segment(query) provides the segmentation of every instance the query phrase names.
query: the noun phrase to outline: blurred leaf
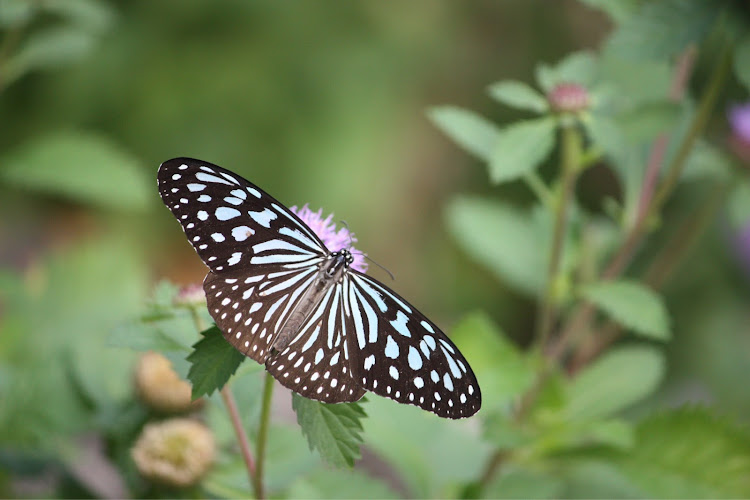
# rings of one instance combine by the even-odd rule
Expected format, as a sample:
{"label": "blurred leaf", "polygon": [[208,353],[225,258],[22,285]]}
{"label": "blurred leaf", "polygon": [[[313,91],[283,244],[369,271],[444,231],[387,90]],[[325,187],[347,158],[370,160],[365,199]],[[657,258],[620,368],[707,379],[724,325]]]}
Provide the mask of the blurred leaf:
{"label": "blurred leaf", "polygon": [[490,445],[480,439],[475,428],[475,418],[457,421],[442,418],[413,406],[397,404],[391,400],[373,395],[368,403],[368,418],[365,423],[368,447],[389,463],[408,487],[408,497],[419,498],[454,498],[466,483],[475,479],[478,471],[484,467],[492,451]]}
{"label": "blurred leaf", "polygon": [[691,43],[699,44],[722,8],[722,2],[713,2],[682,0],[662,0],[653,2],[645,2],[638,12],[624,20],[608,40],[606,50],[610,50],[624,57],[629,57],[639,60],[658,59],[667,59],[678,54]]}
{"label": "blurred leaf", "polygon": [[147,351],[151,350],[160,352],[169,351],[180,351],[187,352],[184,346],[167,335],[155,326],[143,324],[140,320],[124,322],[113,329],[108,339],[108,344],[113,347],[123,347],[133,349],[139,351]]}
{"label": "blurred leaf", "polygon": [[9,58],[5,65],[4,83],[11,83],[32,70],[57,68],[76,62],[90,53],[95,46],[95,39],[91,34],[67,27],[56,27],[32,33],[16,53]]}
{"label": "blurred leaf", "polygon": [[498,410],[486,409],[482,408],[482,419],[483,437],[499,450],[511,450],[520,448],[534,441],[536,436],[523,425],[515,421],[509,408],[504,411]]}
{"label": "blurred leaf", "polygon": [[735,230],[743,230],[750,222],[750,181],[746,178],[735,185],[729,195],[728,204],[727,209],[730,223]]}
{"label": "blurred leaf", "polygon": [[614,419],[589,421],[585,422],[580,422],[583,431],[580,437],[586,441],[586,444],[599,444],[627,450],[633,447],[635,442],[635,435],[634,428],[632,424],[621,419]]}
{"label": "blurred leaf", "polygon": [[698,140],[693,147],[687,159],[681,179],[682,181],[721,180],[727,179],[731,171],[731,162],[722,151],[703,140]]}
{"label": "blurred leaf", "polygon": [[658,60],[652,61],[640,59],[625,58],[616,53],[604,51],[600,56],[598,65],[601,79],[612,88],[606,103],[615,112],[627,110],[642,103],[652,102],[664,99],[669,93],[673,70],[670,61],[664,60]]}
{"label": "blurred leaf", "polygon": [[634,485],[619,469],[614,463],[599,459],[576,459],[574,460],[567,460],[562,465],[561,473],[564,478],[565,486],[564,492],[560,494],[560,498],[608,498],[637,499],[649,497],[642,490]]}
{"label": "blurred leaf", "polygon": [[532,171],[541,165],[550,154],[555,144],[555,138],[556,121],[550,117],[519,122],[501,129],[494,144],[490,161],[490,178],[493,183],[499,183],[515,180]]}
{"label": "blurred leaf", "polygon": [[669,325],[669,316],[661,297],[650,289],[635,281],[622,280],[618,281],[605,281],[584,286],[581,291],[582,296],[597,306],[626,328],[631,329],[636,333],[648,338],[659,340],[668,340],[671,336]]}
{"label": "blurred leaf", "polygon": [[355,461],[360,455],[360,447],[363,441],[361,435],[363,428],[361,421],[367,416],[360,403],[325,404],[308,399],[293,393],[292,406],[297,415],[297,420],[308,442],[310,450],[317,450],[325,462],[336,467],[353,466]]}
{"label": "blurred leaf", "polygon": [[583,3],[592,8],[600,10],[606,14],[616,23],[621,23],[635,13],[643,2],[643,0],[620,0],[616,1],[608,0],[579,0]]}
{"label": "blurred leaf", "polygon": [[733,62],[734,64],[734,71],[737,78],[745,87],[746,91],[750,92],[750,35],[746,35],[738,44],[735,49]]}
{"label": "blurred leaf", "polygon": [[209,395],[216,390],[220,390],[234,373],[245,357],[224,339],[222,332],[215,325],[200,333],[204,338],[193,345],[194,351],[188,355],[187,360],[191,362],[188,378],[192,384],[192,396],[194,400],[203,395]]}
{"label": "blurred leaf", "polygon": [[5,28],[5,29],[18,26],[29,22],[34,12],[34,3],[27,0],[3,0],[2,7],[0,10],[0,28]]}
{"label": "blurred leaf", "polygon": [[491,482],[485,490],[484,495],[489,498],[508,499],[549,499],[560,498],[563,485],[560,480],[551,475],[529,469],[524,469],[507,465],[497,479]]}
{"label": "blurred leaf", "polygon": [[489,411],[509,404],[529,387],[534,379],[533,367],[512,341],[500,330],[486,314],[477,312],[464,317],[451,333],[451,338],[470,362],[472,368],[478,380],[483,396],[482,406],[484,411]]}
{"label": "blurred leaf", "polygon": [[538,84],[548,94],[556,85],[564,83],[577,83],[587,88],[593,85],[597,72],[597,61],[596,57],[593,53],[584,51],[585,52],[575,52],[568,55],[554,66],[543,64],[538,64],[535,71]]}
{"label": "blurred leaf", "polygon": [[609,416],[637,402],[654,391],[662,379],[664,372],[664,362],[662,354],[654,348],[643,346],[613,348],[582,371],[572,382],[568,394],[567,418],[571,420],[583,420]]}
{"label": "blurred leaf", "polygon": [[88,203],[106,208],[125,210],[140,210],[147,207],[151,199],[155,197],[153,183],[135,158],[124,152],[116,145],[103,136],[91,133],[60,132],[30,141],[2,159],[4,167],[0,172],[0,179],[11,186],[62,195],[77,202]]}
{"label": "blurred leaf", "polygon": [[599,148],[615,162],[621,164],[626,156],[627,145],[621,124],[612,118],[605,115],[593,114],[591,118],[583,123],[594,145]]}
{"label": "blurred leaf", "polygon": [[478,198],[461,197],[451,201],[446,210],[446,218],[449,229],[457,243],[468,255],[494,273],[499,279],[520,291],[530,295],[537,295],[544,285],[546,264],[546,257],[539,251],[544,241],[534,228],[531,215],[526,212],[508,205]]}
{"label": "blurred leaf", "polygon": [[621,115],[616,118],[627,140],[632,143],[638,143],[646,141],[651,141],[659,134],[674,130],[682,115],[682,109],[679,104],[665,100],[643,103]]}
{"label": "blurred leaf", "polygon": [[307,499],[317,499],[321,498],[334,499],[391,499],[400,498],[383,481],[375,479],[357,470],[325,469],[314,471],[303,478],[297,478],[288,492],[288,498]]}
{"label": "blurred leaf", "polygon": [[496,125],[484,118],[468,110],[449,106],[431,108],[428,115],[432,122],[455,142],[465,150],[482,160],[487,161],[491,158],[493,149],[498,137],[499,130]]}
{"label": "blurred leaf", "polygon": [[659,498],[745,498],[750,496],[750,437],[746,427],[740,427],[726,419],[714,416],[705,408],[684,408],[651,416],[640,423],[637,429],[637,447],[628,453],[613,455],[613,460],[619,471],[645,492],[645,496]]}
{"label": "blurred leaf", "polygon": [[102,33],[112,26],[115,15],[113,7],[108,4],[98,0],[65,0],[63,1],[53,1],[41,2],[39,5],[40,9],[63,17],[68,22],[75,25],[79,29],[85,30],[91,33]]}
{"label": "blurred leaf", "polygon": [[510,80],[506,80],[491,85],[488,90],[489,94],[496,100],[509,106],[538,113],[544,113],[550,108],[545,97],[537,91],[528,85],[522,82]]}

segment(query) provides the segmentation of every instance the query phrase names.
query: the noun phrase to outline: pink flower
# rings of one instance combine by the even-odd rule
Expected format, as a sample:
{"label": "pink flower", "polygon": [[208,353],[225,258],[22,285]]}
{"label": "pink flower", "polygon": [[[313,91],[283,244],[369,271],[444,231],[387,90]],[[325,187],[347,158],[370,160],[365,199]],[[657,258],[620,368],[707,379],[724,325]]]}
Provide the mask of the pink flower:
{"label": "pink flower", "polygon": [[353,247],[353,243],[358,241],[354,234],[346,228],[342,228],[337,230],[336,225],[332,222],[333,214],[329,214],[324,220],[321,209],[314,213],[306,204],[300,208],[294,206],[290,209],[306,224],[310,227],[313,231],[323,242],[330,251],[338,251],[342,249],[347,249],[352,253],[354,260],[350,267],[361,272],[366,272],[368,266],[365,260],[364,254]]}

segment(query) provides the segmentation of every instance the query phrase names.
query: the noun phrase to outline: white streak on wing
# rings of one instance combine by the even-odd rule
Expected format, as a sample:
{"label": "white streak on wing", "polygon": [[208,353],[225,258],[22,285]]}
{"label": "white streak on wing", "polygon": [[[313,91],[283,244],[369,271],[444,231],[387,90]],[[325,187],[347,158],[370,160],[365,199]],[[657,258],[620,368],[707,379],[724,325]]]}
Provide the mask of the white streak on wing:
{"label": "white streak on wing", "polygon": [[378,329],[378,320],[377,315],[374,310],[361,294],[357,288],[354,288],[355,292],[357,296],[362,302],[362,306],[367,316],[368,322],[369,331],[368,340],[370,343],[374,343],[377,341]]}
{"label": "white streak on wing", "polygon": [[421,325],[428,331],[431,333],[435,333],[435,332],[432,326],[427,322],[423,320],[422,322],[421,320]]}
{"label": "white streak on wing", "polygon": [[397,297],[389,290],[384,286],[378,284],[366,275],[359,274],[355,274],[356,278],[367,283],[371,286],[378,290],[383,294],[389,297],[401,306],[407,313],[411,313],[412,311],[411,307],[406,303],[402,300]]}
{"label": "white streak on wing", "polygon": [[306,352],[313,344],[316,340],[318,336],[320,331],[320,327],[316,325],[316,327],[313,331],[309,336],[307,341],[303,346],[301,350],[303,351],[301,352]]}
{"label": "white streak on wing", "polygon": [[267,274],[267,278],[270,279],[274,279],[282,276],[286,276],[294,273],[298,271],[291,270],[293,271],[281,271]]}
{"label": "white streak on wing", "polygon": [[254,245],[253,249],[256,254],[266,251],[270,251],[287,250],[304,254],[307,256],[312,256],[313,254],[307,250],[291,244],[283,240],[273,239]]}
{"label": "white streak on wing", "polygon": [[430,360],[430,355],[431,351],[428,346],[424,339],[422,339],[419,344],[420,349],[423,353],[426,359]]}
{"label": "white streak on wing", "polygon": [[459,378],[463,375],[460,370],[454,361],[452,356],[441,346],[441,348],[448,362],[452,374],[455,378]]}
{"label": "white streak on wing", "polygon": [[336,315],[338,312],[340,305],[340,299],[341,287],[338,283],[335,287],[335,294],[333,298],[333,303],[329,313],[327,326],[328,330],[327,345],[329,349],[333,349],[334,336],[336,323]]}
{"label": "white streak on wing", "polygon": [[333,356],[330,361],[330,365],[333,366],[338,363],[339,358],[341,353],[340,351],[337,351]]}
{"label": "white streak on wing", "polygon": [[261,194],[259,191],[252,187],[246,187],[246,190],[251,194],[257,198],[261,198]]}
{"label": "white streak on wing", "polygon": [[218,207],[215,212],[217,219],[224,221],[240,216],[240,212],[234,208],[226,207]]}
{"label": "white streak on wing", "polygon": [[205,182],[221,183],[222,184],[231,185],[231,183],[217,176],[201,172],[196,174],[196,179]]}
{"label": "white streak on wing", "polygon": [[[283,207],[279,206],[275,202],[270,205],[278,211],[278,212],[282,214],[293,223],[296,227],[300,229],[304,232],[314,241],[317,237],[306,225],[302,224],[288,211]],[[313,245],[312,248],[316,248],[321,245]]]}
{"label": "white streak on wing", "polygon": [[375,289],[365,282],[361,280],[358,284],[362,290],[364,290],[376,303],[378,307],[381,312],[384,312],[388,309],[380,294]]}
{"label": "white streak on wing", "polygon": [[297,229],[292,229],[288,227],[284,227],[279,230],[280,234],[296,239],[296,240],[317,252],[321,252],[325,253],[325,248],[321,248],[321,245],[314,242],[314,240],[310,239]]}
{"label": "white streak on wing", "polygon": [[286,299],[286,296],[284,296],[280,298],[270,306],[265,315],[263,321],[265,323],[267,323],[273,315],[277,309],[281,306],[282,302]]}
{"label": "white streak on wing", "polygon": [[350,286],[349,293],[349,302],[351,306],[351,311],[353,318],[358,344],[360,349],[364,348],[366,344],[362,314],[358,301],[355,295],[355,288]]}
{"label": "white streak on wing", "polygon": [[439,341],[450,353],[455,354],[455,351],[453,347],[447,342],[443,339],[439,339]]}
{"label": "white streak on wing", "polygon": [[299,262],[308,258],[308,255],[290,254],[270,254],[272,255],[260,256],[253,256],[251,259],[251,264],[273,264],[293,262]]}
{"label": "white streak on wing", "polygon": [[243,200],[247,200],[247,193],[244,191],[240,189],[235,189],[230,192],[232,195]]}
{"label": "white streak on wing", "polygon": [[285,289],[289,288],[299,281],[306,277],[306,273],[297,273],[297,274],[285,280],[280,282],[268,289],[263,292],[264,295],[269,295]]}
{"label": "white streak on wing", "polygon": [[324,259],[318,257],[308,259],[295,263],[284,264],[283,268],[290,269],[294,269],[308,267],[317,269],[317,264]]}
{"label": "white streak on wing", "polygon": [[248,214],[255,222],[262,226],[266,228],[270,228],[270,223],[278,217],[276,213],[271,210],[267,208],[261,212],[257,212],[249,211]]}
{"label": "white streak on wing", "polygon": [[224,198],[224,201],[233,205],[237,206],[243,203],[243,199],[242,201],[241,199],[234,197],[229,196]]}
{"label": "white streak on wing", "polygon": [[389,323],[395,328],[397,332],[406,337],[411,337],[411,334],[409,330],[406,325],[408,320],[408,317],[403,311],[399,310],[397,312],[396,319]]}
{"label": "white streak on wing", "polygon": [[216,172],[212,168],[205,166],[199,166],[200,170],[201,170],[215,174]]}
{"label": "white streak on wing", "polygon": [[231,266],[236,265],[240,260],[242,256],[242,252],[234,252],[231,257],[227,260],[227,264]]}
{"label": "white streak on wing", "polygon": [[239,185],[240,183],[236,178],[231,175],[224,172],[220,172],[221,175],[228,180],[233,183]]}
{"label": "white streak on wing", "polygon": [[316,365],[320,363],[320,362],[323,358],[325,354],[322,348],[321,349],[320,347],[316,353],[315,359],[314,361]]}
{"label": "white streak on wing", "polygon": [[371,368],[375,363],[375,357],[372,353],[371,356],[370,354],[364,361],[364,369],[369,371]]}
{"label": "white streak on wing", "polygon": [[425,335],[423,339],[423,340],[430,348],[433,352],[436,348],[436,344],[435,340],[432,336],[426,335]]}

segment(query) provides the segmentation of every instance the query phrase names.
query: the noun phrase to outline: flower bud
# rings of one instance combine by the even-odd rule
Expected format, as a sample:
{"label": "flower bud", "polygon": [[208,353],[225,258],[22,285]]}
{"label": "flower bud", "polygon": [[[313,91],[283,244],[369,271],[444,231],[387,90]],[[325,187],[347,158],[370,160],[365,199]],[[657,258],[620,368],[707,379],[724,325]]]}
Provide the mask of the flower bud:
{"label": "flower bud", "polygon": [[580,84],[574,83],[559,83],[548,93],[547,98],[552,109],[558,112],[565,112],[574,113],[586,110],[590,104],[590,96],[588,90]]}
{"label": "flower bud", "polygon": [[174,370],[170,361],[161,354],[151,351],[143,354],[138,361],[135,372],[135,385],[138,396],[146,405],[159,412],[166,413],[177,413],[198,408],[203,404],[202,400],[191,401],[191,386],[187,381],[180,379]]}
{"label": "flower bud", "polygon": [[191,284],[181,288],[174,300],[175,305],[198,305],[206,303],[206,297],[202,285],[198,284]]}
{"label": "flower bud", "polygon": [[215,453],[215,442],[212,432],[203,424],[195,420],[180,418],[176,418],[165,421],[147,424],[131,450],[131,455],[140,473],[145,477],[153,481],[176,487],[185,487],[195,484],[204,476],[214,461]]}

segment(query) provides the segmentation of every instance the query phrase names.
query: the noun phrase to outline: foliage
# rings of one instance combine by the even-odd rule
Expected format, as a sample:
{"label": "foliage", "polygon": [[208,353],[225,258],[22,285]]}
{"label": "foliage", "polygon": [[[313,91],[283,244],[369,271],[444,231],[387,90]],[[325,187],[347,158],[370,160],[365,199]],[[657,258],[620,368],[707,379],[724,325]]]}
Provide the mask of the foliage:
{"label": "foliage", "polygon": [[[154,2],[0,0],[0,210],[0,392],[0,495],[21,497],[526,498],[733,498],[750,496],[750,403],[741,380],[746,374],[747,299],[750,264],[750,146],[726,125],[725,109],[747,98],[750,87],[750,12],[740,2],[687,0],[581,0],[579,4],[521,2],[498,5],[442,4],[299,6],[281,10],[272,2],[184,2],[179,9]],[[468,421],[452,421],[373,395],[358,403],[327,405],[289,393],[226,342],[202,302],[200,288],[174,285],[199,280],[205,272],[159,201],[153,179],[158,161],[179,155],[203,157],[243,172],[284,199],[325,205],[364,223],[358,236],[372,254],[402,258],[400,274],[424,281],[397,284],[449,333],[476,373],[483,395],[482,411]],[[192,486],[178,490],[146,481],[131,458],[131,450],[148,423],[186,417],[203,421],[217,449],[211,469]],[[182,416],[151,408],[133,382],[142,352],[161,353],[178,378],[191,382],[194,402]],[[569,45],[574,28],[576,45],[590,46],[551,62],[544,60]],[[606,20],[612,30],[595,47],[589,27]],[[438,94],[449,103],[430,108],[420,124],[417,113]],[[543,4],[552,22],[530,15]],[[534,29],[513,30],[528,14]]]}

